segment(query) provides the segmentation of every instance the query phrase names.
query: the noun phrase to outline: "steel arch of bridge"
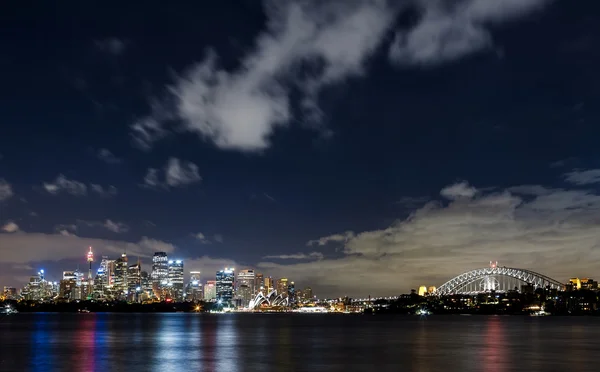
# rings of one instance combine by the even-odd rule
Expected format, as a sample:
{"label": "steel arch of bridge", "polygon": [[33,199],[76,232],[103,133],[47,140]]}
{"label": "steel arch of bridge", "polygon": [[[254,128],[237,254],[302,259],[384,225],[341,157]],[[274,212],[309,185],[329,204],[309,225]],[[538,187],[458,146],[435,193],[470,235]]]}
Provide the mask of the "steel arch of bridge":
{"label": "steel arch of bridge", "polygon": [[489,267],[469,271],[455,277],[445,283],[436,289],[435,295],[447,295],[451,294],[464,293],[464,288],[470,284],[476,281],[487,277],[504,276],[513,278],[532,285],[536,288],[545,288],[548,286],[552,289],[556,289],[560,290],[564,288],[564,285],[558,281],[541,274],[529,270],[505,267]]}

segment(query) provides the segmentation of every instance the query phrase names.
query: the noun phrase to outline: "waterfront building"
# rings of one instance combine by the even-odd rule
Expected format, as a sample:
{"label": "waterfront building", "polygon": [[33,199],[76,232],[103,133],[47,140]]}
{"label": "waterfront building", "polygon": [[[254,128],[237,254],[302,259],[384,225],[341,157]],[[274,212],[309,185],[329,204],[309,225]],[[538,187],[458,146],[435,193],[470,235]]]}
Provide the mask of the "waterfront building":
{"label": "waterfront building", "polygon": [[150,275],[145,271],[141,271],[140,278],[141,282],[141,286],[142,296],[141,300],[146,300],[151,298],[153,294],[152,284],[151,282]]}
{"label": "waterfront building", "polygon": [[[110,278],[112,278],[114,274],[111,270],[114,270],[114,265],[111,265],[112,260],[109,260],[107,256],[102,256],[100,264],[97,270],[96,276],[94,282],[94,288],[95,296],[101,298],[105,298],[108,292],[111,287]],[[63,277],[64,280],[64,274]]]}
{"label": "waterfront building", "polygon": [[167,284],[168,274],[168,257],[166,252],[155,252],[153,256],[152,263],[151,279],[152,283],[153,292],[156,298],[161,298],[162,288],[163,284]]}
{"label": "waterfront building", "polygon": [[239,271],[237,275],[236,288],[236,298],[240,301],[240,306],[247,307],[253,297],[255,292],[254,288],[255,282],[255,275],[254,270],[250,269],[244,269]]}
{"label": "waterfront building", "polygon": [[427,293],[427,287],[425,286],[420,286],[418,291],[418,295],[421,296],[425,296]]}
{"label": "waterfront building", "polygon": [[183,301],[184,277],[184,264],[182,260],[168,260],[168,279],[167,285],[169,286],[170,296],[173,300],[178,301]]}
{"label": "waterfront building", "polygon": [[79,288],[77,285],[76,281],[73,277],[72,279],[64,279],[60,280],[59,287],[59,298],[67,300],[75,299],[76,295],[75,295]]}
{"label": "waterfront building", "polygon": [[234,293],[235,271],[233,268],[226,268],[223,270],[217,271],[216,276],[216,297],[219,302],[230,304],[234,297]]}
{"label": "waterfront building", "polygon": [[212,301],[216,299],[216,281],[207,281],[207,282],[204,286],[204,300],[208,301]]}

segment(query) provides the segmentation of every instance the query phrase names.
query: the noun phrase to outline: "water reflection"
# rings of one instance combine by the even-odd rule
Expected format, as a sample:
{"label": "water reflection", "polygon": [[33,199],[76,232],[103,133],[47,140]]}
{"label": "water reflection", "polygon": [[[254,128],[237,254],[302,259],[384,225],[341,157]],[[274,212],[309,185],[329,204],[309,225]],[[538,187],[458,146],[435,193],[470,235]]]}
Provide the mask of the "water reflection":
{"label": "water reflection", "polygon": [[238,344],[237,339],[237,330],[235,326],[236,316],[231,314],[228,314],[217,317],[217,323],[218,327],[217,332],[216,344],[215,351],[216,349],[217,370],[222,371],[233,371],[240,370],[241,366],[238,366],[237,353]]}
{"label": "water reflection", "polygon": [[96,326],[96,318],[95,314],[83,314],[77,317],[80,319],[75,332],[75,339],[72,345],[74,349],[74,352],[72,356],[72,365],[75,371],[96,371],[95,361],[95,352],[96,342],[95,338]]}
{"label": "water reflection", "polygon": [[47,314],[39,314],[35,318],[33,326],[33,331],[31,334],[31,363],[32,371],[48,371],[54,363],[54,354],[51,350],[50,337],[49,327],[50,329],[50,319],[51,315]]}
{"label": "water reflection", "polygon": [[507,350],[510,346],[506,339],[504,327],[499,317],[494,316],[489,318],[488,318],[485,332],[483,336],[482,359],[482,369],[486,372],[504,372],[508,371],[508,365],[511,361],[508,355]]}

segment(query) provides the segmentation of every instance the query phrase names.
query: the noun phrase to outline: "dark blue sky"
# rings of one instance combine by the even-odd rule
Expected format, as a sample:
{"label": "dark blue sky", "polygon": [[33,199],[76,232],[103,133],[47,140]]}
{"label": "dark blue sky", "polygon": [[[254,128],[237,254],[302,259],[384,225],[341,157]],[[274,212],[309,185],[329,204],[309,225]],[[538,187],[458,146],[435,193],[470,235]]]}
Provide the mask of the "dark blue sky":
{"label": "dark blue sky", "polygon": [[[494,0],[460,0],[451,8],[433,2],[337,1],[222,1],[208,4],[145,2],[143,6],[90,1],[40,5],[12,4],[2,10],[0,74],[0,223],[4,226],[0,238],[1,284],[19,285],[41,265],[56,276],[84,261],[87,245],[93,245],[98,255],[117,255],[128,244],[128,253],[145,257],[159,247],[187,261],[186,270],[200,269],[211,280],[215,269],[226,264],[254,268],[268,275],[285,276],[330,295],[394,294],[422,284],[439,285],[450,276],[496,259],[556,276],[571,275],[596,252],[596,168],[600,168],[597,146],[600,92],[597,6],[594,1]],[[584,250],[567,270],[553,260],[570,244]],[[561,245],[548,244],[548,237],[560,236]],[[569,231],[548,231],[553,226],[569,226]],[[536,192],[514,187],[537,184]],[[490,224],[478,225],[490,215]]]}

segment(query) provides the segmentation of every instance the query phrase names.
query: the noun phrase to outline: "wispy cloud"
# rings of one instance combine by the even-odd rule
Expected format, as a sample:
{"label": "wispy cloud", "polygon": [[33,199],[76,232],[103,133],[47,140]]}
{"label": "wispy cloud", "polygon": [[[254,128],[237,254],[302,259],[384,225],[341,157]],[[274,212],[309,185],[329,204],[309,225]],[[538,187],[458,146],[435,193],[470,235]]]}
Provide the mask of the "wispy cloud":
{"label": "wispy cloud", "polygon": [[13,196],[13,191],[11,185],[5,180],[1,178],[0,179],[0,202],[7,200]]}
{"label": "wispy cloud", "polygon": [[[306,121],[317,120],[322,115],[317,102],[319,94],[323,88],[362,74],[367,60],[374,54],[394,20],[396,13],[385,0],[367,0],[363,1],[337,1],[315,2],[287,1],[265,1],[265,7],[268,19],[267,29],[258,36],[252,49],[241,60],[237,69],[227,71],[220,67],[217,54],[211,50],[207,51],[204,60],[192,67],[178,79],[170,90],[175,104],[173,110],[174,116],[182,121],[183,128],[213,142],[218,148],[246,151],[261,151],[269,146],[271,136],[277,127],[286,127],[292,118],[290,99],[293,90],[301,93],[301,106]],[[152,117],[135,123],[132,129],[135,138],[146,147],[164,135],[162,122]]]}
{"label": "wispy cloud", "polygon": [[445,1],[417,0],[412,4],[415,4],[420,17],[415,26],[407,30],[396,32],[395,38],[389,50],[390,59],[395,63],[402,64],[434,65],[460,58],[464,56],[493,46],[493,40],[490,31],[490,25],[528,15],[548,4],[552,0],[458,0],[450,2]]}
{"label": "wispy cloud", "polygon": [[600,183],[600,169],[595,169],[581,170],[577,169],[572,171],[565,174],[565,179],[566,181],[576,185],[584,185],[595,184]]}
{"label": "wispy cloud", "polygon": [[143,186],[153,188],[159,188],[182,187],[199,182],[203,179],[199,174],[199,169],[194,163],[181,161],[179,159],[171,157],[168,161],[166,166],[161,170],[154,168],[150,168],[148,169],[144,178]]}
{"label": "wispy cloud", "polygon": [[[88,187],[85,183],[75,180],[66,178],[63,174],[59,174],[55,180],[51,182],[43,183],[43,188],[49,193],[55,195],[62,193],[65,193],[76,196],[86,196],[88,193]],[[116,195],[118,191],[116,187],[110,185],[106,187],[96,184],[90,184],[89,188],[92,192],[101,196],[112,196]]]}
{"label": "wispy cloud", "polygon": [[103,149],[98,150],[97,155],[98,159],[99,159],[109,164],[118,164],[122,162],[122,159],[121,159],[117,157],[109,150],[105,148],[101,148]]}
{"label": "wispy cloud", "polygon": [[201,243],[204,244],[209,244],[212,242],[206,238],[205,234],[199,232],[197,233],[193,233],[192,236]]}
{"label": "wispy cloud", "polygon": [[308,254],[302,253],[291,254],[273,255],[264,256],[263,258],[266,259],[293,260],[298,260],[315,259],[320,260],[324,258],[323,254],[319,252],[312,252]]}

